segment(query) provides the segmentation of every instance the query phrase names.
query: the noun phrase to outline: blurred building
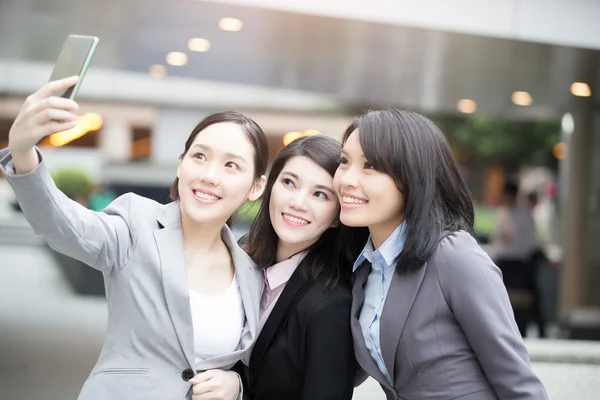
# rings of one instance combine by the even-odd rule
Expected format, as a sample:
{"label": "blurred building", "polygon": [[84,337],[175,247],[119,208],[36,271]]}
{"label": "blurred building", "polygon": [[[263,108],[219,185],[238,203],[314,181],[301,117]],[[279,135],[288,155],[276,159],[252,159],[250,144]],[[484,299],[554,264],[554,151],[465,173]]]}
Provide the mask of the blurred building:
{"label": "blurred building", "polygon": [[100,115],[102,123],[70,142],[43,142],[51,169],[75,164],[119,193],[135,189],[138,193],[165,200],[185,138],[200,119],[211,112],[226,109],[239,110],[254,118],[269,136],[273,155],[282,147],[284,134],[314,129],[338,138],[356,113],[365,108],[396,106],[429,113],[482,114],[519,119],[565,119],[564,140],[567,151],[561,166],[558,237],[564,249],[561,306],[563,310],[585,306],[600,306],[600,292],[594,291],[600,277],[600,158],[600,127],[599,85],[600,3],[587,0],[471,1],[343,0],[313,1],[271,0],[205,1],[129,0],[81,1],[4,0],[0,4],[0,147],[7,144],[8,130],[25,97],[47,81],[54,61],[66,36],[71,33],[97,35],[101,42],[79,97],[82,114]]}

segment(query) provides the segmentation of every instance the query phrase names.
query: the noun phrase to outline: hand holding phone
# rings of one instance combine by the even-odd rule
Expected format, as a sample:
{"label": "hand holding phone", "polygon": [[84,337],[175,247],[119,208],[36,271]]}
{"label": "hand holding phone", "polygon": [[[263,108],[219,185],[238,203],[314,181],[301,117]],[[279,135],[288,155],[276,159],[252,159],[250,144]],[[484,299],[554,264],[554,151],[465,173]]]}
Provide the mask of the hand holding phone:
{"label": "hand holding phone", "polygon": [[96,49],[99,42],[98,38],[93,36],[69,35],[65,41],[56,62],[49,81],[56,81],[73,76],[79,76],[78,80],[72,87],[68,87],[60,90],[53,95],[74,100],[78,93],[82,82],[88,69]]}

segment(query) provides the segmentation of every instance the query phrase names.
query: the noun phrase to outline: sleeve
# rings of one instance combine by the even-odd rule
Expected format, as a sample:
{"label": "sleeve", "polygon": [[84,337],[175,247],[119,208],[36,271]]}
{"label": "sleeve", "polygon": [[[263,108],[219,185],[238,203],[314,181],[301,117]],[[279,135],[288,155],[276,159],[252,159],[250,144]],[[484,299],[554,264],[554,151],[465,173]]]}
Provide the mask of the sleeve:
{"label": "sleeve", "polygon": [[528,353],[517,327],[507,292],[503,283],[500,271],[472,237],[465,232],[458,232],[443,240],[438,247],[436,258],[438,267],[438,276],[442,292],[447,301],[480,363],[496,394],[501,399],[547,399],[548,396],[543,385],[530,366]]}
{"label": "sleeve", "polygon": [[70,199],[57,188],[42,159],[36,169],[26,174],[16,175],[10,154],[7,149],[0,150],[0,168],[13,188],[18,202],[26,218],[36,233],[42,235],[53,249],[87,264],[107,275],[125,265],[130,258],[137,236],[134,226],[129,221],[133,212],[132,202],[133,194],[124,195],[116,199],[102,212],[95,212]]}
{"label": "sleeve", "polygon": [[306,341],[305,373],[300,400],[352,400],[356,367],[350,323],[351,293],[344,293],[331,295],[321,302],[312,312],[307,326]]}
{"label": "sleeve", "polygon": [[[231,369],[231,371],[235,372],[237,374],[239,382],[240,391],[238,395],[235,400],[244,400],[244,387],[247,387],[246,373],[245,369],[246,367],[243,363],[242,361],[238,361]],[[247,395],[246,398],[248,397]]]}

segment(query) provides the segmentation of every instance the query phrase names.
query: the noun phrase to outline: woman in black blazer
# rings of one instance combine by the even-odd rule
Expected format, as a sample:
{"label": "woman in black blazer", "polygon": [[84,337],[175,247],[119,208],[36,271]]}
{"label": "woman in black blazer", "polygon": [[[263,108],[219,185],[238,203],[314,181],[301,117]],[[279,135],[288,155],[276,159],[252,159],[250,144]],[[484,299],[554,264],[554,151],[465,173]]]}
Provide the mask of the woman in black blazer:
{"label": "woman in black blazer", "polygon": [[244,398],[252,400],[351,400],[356,369],[350,324],[350,313],[352,298],[349,282],[351,271],[342,254],[342,244],[347,245],[351,241],[344,228],[338,226],[339,204],[333,188],[333,176],[337,167],[341,148],[337,140],[322,136],[300,138],[286,146],[274,161],[265,190],[262,205],[249,233],[246,249],[252,258],[265,272],[265,291],[262,298],[259,328],[263,327],[252,350],[236,367],[244,379]]}

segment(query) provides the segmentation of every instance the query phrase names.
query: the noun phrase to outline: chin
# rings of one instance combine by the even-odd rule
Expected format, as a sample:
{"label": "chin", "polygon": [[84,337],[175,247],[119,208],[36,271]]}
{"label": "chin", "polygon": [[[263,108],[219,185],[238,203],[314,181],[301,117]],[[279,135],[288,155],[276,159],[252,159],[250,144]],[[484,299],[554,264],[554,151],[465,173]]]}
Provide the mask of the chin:
{"label": "chin", "polygon": [[345,216],[343,212],[340,215],[340,222],[344,225],[350,227],[363,227],[368,226],[368,221],[367,221],[363,218],[359,216],[354,216],[346,215]]}

